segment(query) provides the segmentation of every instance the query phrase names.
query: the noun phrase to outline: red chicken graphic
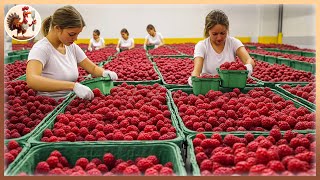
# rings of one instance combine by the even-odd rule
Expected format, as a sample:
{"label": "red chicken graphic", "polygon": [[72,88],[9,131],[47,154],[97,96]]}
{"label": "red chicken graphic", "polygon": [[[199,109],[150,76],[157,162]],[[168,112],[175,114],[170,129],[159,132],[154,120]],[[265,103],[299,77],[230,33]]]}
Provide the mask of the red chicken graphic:
{"label": "red chicken graphic", "polygon": [[31,24],[28,24],[28,15],[33,13],[30,11],[28,6],[24,6],[22,9],[23,13],[23,19],[20,23],[20,19],[21,19],[17,13],[12,13],[8,16],[7,21],[8,26],[11,31],[15,30],[16,28],[17,32],[17,37],[16,37],[13,35],[14,38],[17,38],[19,33],[21,33],[23,37],[26,32],[28,28],[29,27],[36,24],[36,20],[33,20]]}

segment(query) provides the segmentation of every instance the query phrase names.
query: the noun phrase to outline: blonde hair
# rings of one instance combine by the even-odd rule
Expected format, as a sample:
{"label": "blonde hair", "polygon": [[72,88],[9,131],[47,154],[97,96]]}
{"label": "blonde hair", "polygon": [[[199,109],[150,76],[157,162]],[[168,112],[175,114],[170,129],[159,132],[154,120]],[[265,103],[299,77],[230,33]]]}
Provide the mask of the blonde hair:
{"label": "blonde hair", "polygon": [[46,36],[47,36],[50,30],[50,27],[58,26],[62,29],[71,28],[76,28],[81,27],[81,28],[85,26],[85,23],[81,15],[73,6],[67,5],[56,10],[53,15],[48,17],[42,22],[42,26],[41,30],[43,35]]}
{"label": "blonde hair", "polygon": [[209,37],[209,30],[213,27],[218,24],[223,25],[225,26],[228,31],[229,29],[229,21],[227,16],[223,11],[219,10],[213,10],[207,15],[205,21],[204,36],[205,38]]}

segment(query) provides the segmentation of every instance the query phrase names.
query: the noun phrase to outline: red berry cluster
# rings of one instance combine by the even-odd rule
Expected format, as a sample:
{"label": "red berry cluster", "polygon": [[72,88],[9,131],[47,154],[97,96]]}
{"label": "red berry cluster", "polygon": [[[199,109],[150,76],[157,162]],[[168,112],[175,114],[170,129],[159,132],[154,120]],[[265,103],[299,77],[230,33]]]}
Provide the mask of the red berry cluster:
{"label": "red berry cluster", "polygon": [[310,134],[299,134],[289,130],[282,136],[278,129],[274,129],[270,131],[269,136],[259,136],[255,138],[253,134],[247,133],[243,138],[230,134],[226,135],[223,139],[220,134],[216,133],[207,138],[204,134],[197,134],[193,140],[194,152],[196,156],[196,160],[200,168],[201,175],[234,175],[267,176],[282,175],[287,176],[291,175],[306,176],[315,175],[315,170],[316,166],[315,159],[315,150],[316,144],[314,135]]}
{"label": "red berry cluster", "polygon": [[220,64],[220,69],[223,70],[246,70],[246,68],[242,62],[227,62],[223,63],[221,66]]}
{"label": "red berry cluster", "polygon": [[12,82],[5,82],[5,96],[4,94],[5,101],[5,109],[4,107],[5,119],[4,123],[5,125],[5,138],[9,139],[14,138],[18,138],[31,132],[44,118],[50,112],[58,105],[58,102],[51,98],[43,96],[37,96],[35,91],[28,87],[25,81],[16,81]]}
{"label": "red berry cluster", "polygon": [[259,79],[264,81],[277,82],[313,82],[315,81],[315,77],[312,73],[303,71],[296,70],[283,64],[281,65],[277,64],[269,65],[271,64],[265,62],[257,61],[252,76]]}
{"label": "red berry cluster", "polygon": [[[59,151],[55,150],[49,156],[46,161],[42,161],[37,164],[34,174],[39,175],[43,175],[60,176],[64,175],[71,176],[116,176],[114,175],[132,176],[174,176],[173,163],[168,161],[165,165],[160,164],[160,161],[158,157],[154,155],[151,155],[147,157],[138,157],[134,160],[128,160],[118,159],[111,153],[105,153],[101,159],[97,158],[92,158],[90,162],[88,158],[82,157],[77,159],[74,166],[71,166],[66,157],[62,155]],[[18,175],[28,175],[25,173],[21,173]]]}
{"label": "red berry cluster", "polygon": [[4,81],[6,82],[11,81],[25,74],[26,72],[26,61],[15,61],[14,63],[10,64],[5,64],[4,67]]}
{"label": "red berry cluster", "polygon": [[22,148],[17,141],[13,140],[12,140],[8,142],[7,146],[4,147],[4,154],[5,168],[13,162],[21,151],[22,149]]}
{"label": "red berry cluster", "polygon": [[315,103],[315,94],[316,92],[315,83],[309,83],[308,85],[304,86],[298,85],[294,87],[292,87],[289,85],[283,85],[282,88],[286,89],[288,91],[293,94],[298,96],[312,103]]}
{"label": "red berry cluster", "polygon": [[188,94],[180,90],[173,92],[173,100],[179,111],[179,115],[182,119],[184,124],[188,129],[200,132],[207,131],[263,131],[270,130],[273,128],[279,128],[282,130],[288,130],[295,129],[299,130],[310,129],[315,129],[315,113],[310,113],[308,109],[304,107],[295,108],[293,101],[283,99],[283,98],[273,92],[272,92],[270,88],[255,88],[251,90],[246,94],[241,93],[239,89],[235,88],[232,92],[223,93],[219,91],[210,90],[206,95],[200,95]]}
{"label": "red berry cluster", "polygon": [[145,86],[139,85],[135,86],[124,83],[110,90],[111,94],[104,97],[98,89],[93,90],[95,97],[91,102],[77,98],[72,101],[66,108],[65,114],[59,114],[56,119],[53,129],[45,129],[41,141],[49,142],[66,141],[95,141],[118,140],[166,140],[176,138],[176,129],[172,124],[170,111],[168,109],[166,97],[166,89],[157,84],[150,86]]}
{"label": "red berry cluster", "polygon": [[162,57],[160,58],[154,58],[154,62],[156,62],[157,66],[159,69],[164,79],[167,84],[188,84],[187,80],[191,73],[194,67],[193,62],[191,59],[187,58],[183,58],[179,59],[175,58],[170,58]]}
{"label": "red berry cluster", "polygon": [[89,59],[93,62],[98,63],[104,61],[105,61],[110,57],[108,56],[112,56],[117,52],[115,48],[111,48],[105,47],[107,48],[103,48],[98,50],[92,51],[88,51],[85,53]]}
{"label": "red berry cluster", "polygon": [[149,54],[153,56],[162,55],[179,55],[181,54],[177,51],[167,46],[161,46],[155,49],[149,50]]}

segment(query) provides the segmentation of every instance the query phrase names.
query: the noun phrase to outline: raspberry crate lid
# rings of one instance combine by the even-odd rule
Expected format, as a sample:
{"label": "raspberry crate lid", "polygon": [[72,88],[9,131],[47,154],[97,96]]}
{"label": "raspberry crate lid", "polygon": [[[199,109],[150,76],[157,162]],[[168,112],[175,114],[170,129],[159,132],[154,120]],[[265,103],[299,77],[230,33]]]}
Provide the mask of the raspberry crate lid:
{"label": "raspberry crate lid", "polygon": [[109,94],[110,94],[110,90],[114,87],[113,81],[109,78],[111,77],[98,77],[100,78],[96,78],[88,80],[82,82],[80,83],[87,86],[92,90],[98,88],[104,95]]}

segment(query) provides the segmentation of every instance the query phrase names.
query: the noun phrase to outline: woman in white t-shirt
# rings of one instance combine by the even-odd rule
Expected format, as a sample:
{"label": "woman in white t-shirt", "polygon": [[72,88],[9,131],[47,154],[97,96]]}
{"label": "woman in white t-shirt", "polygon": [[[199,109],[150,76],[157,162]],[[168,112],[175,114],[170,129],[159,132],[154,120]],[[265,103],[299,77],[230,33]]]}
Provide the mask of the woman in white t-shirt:
{"label": "woman in white t-shirt", "polygon": [[123,28],[120,33],[121,33],[121,37],[118,42],[116,49],[118,52],[126,50],[129,50],[135,47],[134,43],[134,39],[133,38],[129,38],[129,33],[127,29],[125,28]]}
{"label": "woman in white t-shirt", "polygon": [[226,62],[231,62],[235,61],[237,55],[245,65],[249,72],[249,76],[251,76],[253,70],[254,62],[246,50],[244,46],[241,41],[235,38],[228,35],[229,27],[229,23],[228,18],[224,12],[220,10],[213,10],[206,16],[205,23],[205,28],[204,33],[205,39],[197,43],[195,47],[194,54],[194,69],[191,75],[188,79],[189,86],[192,86],[191,76],[198,76],[203,73],[213,74],[214,75],[218,74],[216,69],[222,64]]}
{"label": "woman in white t-shirt", "polygon": [[146,50],[147,46],[154,46],[154,48],[157,48],[165,44],[164,43],[164,42],[162,34],[156,31],[155,27],[151,24],[149,24],[146,29],[148,33],[148,34],[145,38],[144,47]]}
{"label": "woman in white t-shirt", "polygon": [[110,76],[111,80],[116,80],[118,78],[116,73],[112,71],[106,70],[96,65],[91,61],[87,57],[80,47],[73,42],[75,41],[85,25],[83,18],[77,10],[71,6],[64,6],[64,7],[57,9],[52,16],[46,18],[42,24],[42,31],[44,38],[35,43],[29,54],[26,72],[27,85],[31,88],[37,91],[39,95],[43,95],[51,97],[57,100],[66,96],[72,89],[78,97],[91,100],[94,96],[94,95],[90,88],[86,86],[76,82],[79,73],[78,70],[78,65],[94,76],[99,77],[105,77]]}
{"label": "woman in white t-shirt", "polygon": [[89,51],[96,50],[100,49],[105,47],[105,42],[103,38],[101,37],[100,36],[100,31],[97,29],[96,28],[93,32],[93,38],[91,38],[89,43],[88,48]]}

